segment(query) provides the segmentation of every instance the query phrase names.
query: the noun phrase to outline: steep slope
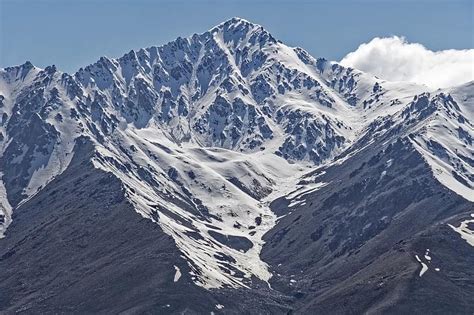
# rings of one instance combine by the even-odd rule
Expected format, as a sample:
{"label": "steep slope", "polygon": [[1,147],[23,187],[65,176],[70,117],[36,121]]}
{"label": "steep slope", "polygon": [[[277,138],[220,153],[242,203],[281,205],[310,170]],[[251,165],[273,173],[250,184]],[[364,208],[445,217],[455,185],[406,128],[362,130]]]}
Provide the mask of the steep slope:
{"label": "steep slope", "polygon": [[[61,307],[89,299],[80,290],[121,283],[122,274],[136,268],[145,279],[145,267],[155,263],[154,273],[166,275],[165,279],[149,279],[124,284],[136,292],[110,309],[120,292],[112,288],[103,303],[92,299],[71,312],[126,311],[137,299],[142,308],[129,311],[161,310],[162,305],[151,301],[162,294],[171,300],[169,312],[192,312],[217,311],[224,305],[226,311],[285,312],[289,310],[330,309],[337,297],[354,295],[354,283],[339,287],[336,279],[346,279],[361,271],[363,279],[384,266],[392,266],[388,258],[396,254],[391,248],[401,226],[412,226],[398,236],[410,255],[397,257],[400,267],[414,268],[413,254],[421,258],[418,234],[445,241],[438,232],[460,242],[469,237],[468,213],[473,197],[472,83],[447,91],[433,91],[423,86],[380,80],[362,72],[309,56],[303,49],[287,47],[260,26],[235,17],[202,34],[181,38],[165,45],[132,51],[117,60],[105,57],[71,75],[60,72],[53,66],[41,70],[30,63],[0,70],[0,238],[1,262],[0,276],[7,279],[8,296],[0,300],[0,310],[44,307],[45,311],[67,310]],[[90,272],[101,267],[105,276],[100,284],[93,274],[82,282],[75,276],[64,276],[64,282],[81,282],[65,295],[46,274],[38,286],[28,283],[28,287],[38,298],[20,290],[15,260],[35,265],[40,262],[29,252],[43,251],[40,260],[65,250],[53,244],[36,244],[34,238],[58,231],[68,244],[76,242],[67,229],[83,219],[76,206],[77,200],[90,218],[83,225],[91,225],[89,235],[97,235],[98,243],[80,246],[74,260],[51,263],[50,271],[61,273],[86,255]],[[363,311],[389,310],[391,304],[402,305],[404,294],[393,297],[359,301],[348,307]],[[397,268],[400,275],[385,293],[393,295],[413,281],[414,275]],[[124,255],[132,251],[135,265],[127,267],[113,260],[115,249]],[[310,281],[295,293],[297,270]],[[471,287],[453,296],[462,311],[469,308],[461,298]],[[325,245],[318,240],[305,250],[308,240],[328,233]],[[51,297],[37,293],[42,284],[52,290]],[[163,252],[165,256],[141,257],[139,252]],[[66,200],[56,199],[58,188],[68,192]],[[179,308],[175,304],[187,294],[193,297]],[[33,275],[22,272],[20,283],[29,282]],[[349,267],[348,254],[357,256],[357,264]],[[318,224],[332,228],[331,232],[314,229]],[[468,264],[450,261],[453,270]],[[448,246],[441,254],[447,259],[453,250]],[[439,204],[435,215],[424,208]],[[361,235],[348,233],[351,227],[362,230]],[[78,141],[88,148],[85,153],[75,145]],[[141,296],[151,286],[154,296]],[[390,218],[403,217],[391,227]],[[412,222],[424,215],[429,217],[426,221]],[[368,252],[353,254],[365,245]],[[184,282],[169,282],[173,277],[182,278]],[[96,256],[107,255],[103,263]],[[318,255],[321,261],[307,260]],[[457,289],[465,284],[454,281]],[[101,242],[107,246],[100,254]],[[379,222],[377,211],[384,213]],[[46,231],[39,228],[48,222]],[[412,299],[404,305],[415,305]],[[362,269],[371,264],[378,267]]]}
{"label": "steep slope", "polygon": [[[12,209],[32,196],[66,168],[71,158],[74,139],[80,136],[92,138],[98,152],[93,161],[96,167],[113,173],[125,184],[126,194],[140,214],[157,222],[173,238],[192,264],[196,282],[205,287],[248,286],[253,275],[266,282],[270,277],[266,265],[259,258],[262,235],[273,226],[275,218],[262,198],[279,189],[277,183],[303,170],[300,165],[288,166],[287,162],[296,160],[319,163],[333,156],[348,144],[353,132],[342,119],[351,111],[332,91],[318,82],[316,75],[301,62],[294,50],[278,42],[262,27],[240,19],[232,19],[203,34],[177,40],[164,46],[131,52],[118,59],[101,58],[97,63],[80,70],[73,77],[59,72],[54,66],[41,70],[29,64],[2,70],[2,90],[5,95],[4,148],[1,161],[6,198],[3,231],[10,221]],[[231,258],[216,261],[215,256]],[[282,167],[289,170],[281,174]],[[26,124],[29,132],[22,130]]]}
{"label": "steep slope", "polygon": [[89,158],[95,154],[93,144],[85,138],[81,138],[76,142],[74,158],[64,173],[54,179],[39,193],[16,209],[14,219],[0,249],[0,265],[2,280],[0,284],[0,309],[6,313],[24,312],[29,313],[142,313],[151,310],[161,313],[181,313],[194,314],[216,312],[224,305],[236,312],[252,309],[259,313],[283,313],[286,307],[277,303],[278,294],[264,290],[250,292],[233,290],[231,297],[227,290],[209,291],[194,284],[191,278],[189,266],[171,237],[163,232],[157,224],[136,214],[131,203],[125,198],[123,184],[112,174],[94,168]]}
{"label": "steep slope", "polygon": [[[445,112],[454,111],[449,118],[458,121],[463,112],[468,115],[468,110],[463,111],[450,96],[441,93],[436,95],[422,94],[393,115],[376,120],[367,127],[364,135],[336,160],[306,176],[300,183],[300,188],[291,194],[273,202],[271,208],[279,217],[278,224],[263,238],[266,242],[262,252],[263,259],[273,267],[272,287],[283,292],[295,292],[296,308],[303,313],[310,311],[329,312],[370,313],[389,312],[471,313],[473,309],[474,275],[469,267],[474,261],[474,253],[470,239],[472,231],[467,225],[474,209],[472,194],[463,194],[473,189],[468,182],[453,173],[448,184],[440,178],[427,155],[431,152],[420,149],[420,143],[428,138],[431,143],[450,135],[450,142],[442,142],[449,148],[462,147],[466,150],[473,149],[458,134],[450,132],[450,121]],[[449,162],[462,154],[461,150],[452,150],[441,163],[462,169],[462,164]],[[431,128],[441,122],[447,124],[446,131],[429,132]],[[473,174],[463,169],[463,175]]]}
{"label": "steep slope", "polygon": [[0,237],[11,221],[12,208],[16,207],[19,203],[35,193],[43,187],[55,176],[63,172],[72,157],[71,153],[75,138],[79,132],[80,128],[72,118],[75,105],[67,95],[67,89],[64,85],[69,86],[71,82],[69,76],[57,73],[53,66],[42,70],[35,67],[28,62],[20,66],[7,68],[0,71],[0,109],[1,115],[0,140],[0,173],[2,177],[0,188],[2,199],[1,203],[4,216],[4,223],[0,229]]}
{"label": "steep slope", "polygon": [[[278,139],[276,150],[281,154],[303,144],[301,155],[288,158],[313,159],[318,162],[331,156],[332,151],[343,146],[348,127],[340,117],[347,111],[345,106],[330,96],[331,92],[321,85],[313,74],[300,60],[294,50],[278,42],[264,28],[241,19],[234,18],[202,34],[185,39],[180,38],[163,46],[133,51],[118,59],[101,58],[97,63],[78,71],[75,75],[92,99],[97,99],[106,117],[108,111],[139,127],[148,126],[151,120],[157,122],[167,137],[178,143],[189,142],[207,146],[215,146],[245,152],[250,152],[262,149],[262,145],[280,134],[285,138]],[[306,128],[314,134],[311,142],[298,138]],[[311,147],[315,139],[322,141],[319,147]]]}

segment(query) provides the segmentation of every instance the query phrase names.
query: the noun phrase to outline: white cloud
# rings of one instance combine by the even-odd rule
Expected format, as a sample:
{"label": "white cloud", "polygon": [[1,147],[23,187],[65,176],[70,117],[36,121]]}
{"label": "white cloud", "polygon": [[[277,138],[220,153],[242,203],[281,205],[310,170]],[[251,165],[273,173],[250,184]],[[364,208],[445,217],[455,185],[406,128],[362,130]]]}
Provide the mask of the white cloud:
{"label": "white cloud", "polygon": [[395,36],[387,38],[374,38],[369,43],[365,43],[359,46],[357,50],[346,55],[340,62],[343,66],[349,66],[372,74],[389,81],[406,81],[424,84],[434,88],[439,88],[455,86],[469,81],[474,80],[474,49],[458,50],[453,49],[434,52],[417,43],[409,43],[402,37]]}

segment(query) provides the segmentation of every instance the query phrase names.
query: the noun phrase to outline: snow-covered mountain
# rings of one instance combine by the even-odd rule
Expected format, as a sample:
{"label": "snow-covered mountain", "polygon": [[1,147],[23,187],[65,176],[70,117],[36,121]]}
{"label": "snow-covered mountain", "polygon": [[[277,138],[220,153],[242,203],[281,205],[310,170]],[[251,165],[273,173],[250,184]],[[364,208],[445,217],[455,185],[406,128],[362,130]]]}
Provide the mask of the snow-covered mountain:
{"label": "snow-covered mountain", "polygon": [[[69,178],[78,178],[76,192],[89,175],[81,177],[81,166],[85,175],[107,174],[118,181],[120,195],[141,217],[157,226],[172,240],[185,264],[174,262],[168,268],[174,282],[185,281],[204,290],[270,290],[266,298],[277,299],[284,308],[293,309],[279,294],[289,294],[286,289],[272,289],[273,280],[279,285],[274,258],[265,248],[269,244],[279,249],[282,243],[264,238],[280,233],[280,242],[289,231],[280,224],[296,215],[295,207],[308,207],[303,196],[317,194],[319,190],[334,189],[335,179],[321,181],[324,172],[347,175],[360,172],[352,169],[358,159],[404,144],[404,150],[419,157],[418,163],[427,167],[416,176],[427,176],[425,185],[442,187],[455,197],[464,212],[472,211],[474,199],[473,82],[448,90],[433,90],[427,87],[403,82],[389,82],[321,58],[315,59],[302,49],[289,47],[276,39],[262,27],[239,18],[233,18],[204,33],[178,39],[165,45],[132,51],[117,59],[103,57],[72,75],[60,72],[54,65],[41,70],[29,63],[0,70],[0,173],[1,227],[0,254],[7,259],[13,247],[22,245],[14,240],[16,228],[32,229],[28,237],[34,237],[37,226],[28,225],[21,217],[23,209],[40,209],[47,220],[67,220],[37,201],[53,202],[57,184]],[[23,305],[11,292],[16,304],[0,299],[0,309],[12,310]],[[91,188],[100,191],[107,181],[90,182]],[[113,224],[101,228],[121,232],[122,226]],[[291,273],[302,272],[307,268],[299,265],[298,270],[282,270]],[[335,186],[341,189],[350,181],[346,179]],[[439,220],[448,220],[447,214],[439,214]],[[380,180],[389,173],[385,170],[380,173]],[[386,167],[397,163],[387,159]],[[410,237],[421,231],[414,228]],[[467,224],[462,230],[471,233]],[[99,207],[110,207],[97,201]],[[287,235],[297,232],[297,226]]]}

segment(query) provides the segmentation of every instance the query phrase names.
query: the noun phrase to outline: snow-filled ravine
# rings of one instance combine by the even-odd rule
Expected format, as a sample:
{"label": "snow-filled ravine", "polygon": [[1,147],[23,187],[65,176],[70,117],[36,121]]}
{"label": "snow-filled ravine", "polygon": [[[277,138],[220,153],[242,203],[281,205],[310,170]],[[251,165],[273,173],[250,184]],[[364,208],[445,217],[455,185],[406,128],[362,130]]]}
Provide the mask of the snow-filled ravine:
{"label": "snow-filled ravine", "polygon": [[[250,286],[252,276],[267,282],[272,275],[268,270],[266,263],[260,259],[260,252],[263,245],[262,236],[276,224],[276,217],[269,207],[269,202],[278,197],[284,195],[295,188],[300,176],[311,169],[310,165],[290,164],[280,157],[266,152],[242,153],[220,148],[205,148],[193,146],[180,146],[165,140],[152,129],[135,130],[131,128],[124,131],[121,137],[114,140],[123,148],[134,148],[124,155],[114,151],[113,146],[107,150],[97,147],[99,154],[94,160],[95,166],[106,171],[111,171],[122,180],[128,196],[140,214],[160,224],[164,232],[170,235],[189,263],[192,279],[205,288]],[[133,172],[121,172],[116,165],[128,163],[136,163],[137,170],[143,167],[150,171],[148,182],[143,180],[143,174]],[[152,181],[156,181],[156,185],[148,185]]]}

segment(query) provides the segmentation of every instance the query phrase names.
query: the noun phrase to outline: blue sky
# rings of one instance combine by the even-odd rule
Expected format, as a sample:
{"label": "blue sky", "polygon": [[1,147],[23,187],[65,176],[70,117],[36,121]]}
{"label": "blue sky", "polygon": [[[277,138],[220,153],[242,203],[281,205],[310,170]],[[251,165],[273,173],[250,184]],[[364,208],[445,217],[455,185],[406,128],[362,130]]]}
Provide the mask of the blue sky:
{"label": "blue sky", "polygon": [[218,1],[162,1],[140,0],[119,1],[105,0],[74,1],[70,0],[0,0],[0,67],[20,64],[27,60],[40,67],[54,64],[63,71],[72,72],[95,61],[101,56],[118,57],[132,49],[163,44],[179,36],[185,37],[194,33],[200,33],[233,16],[238,16],[262,25],[276,37],[291,46],[302,46],[314,56],[321,56],[331,60],[339,60],[349,52],[354,51],[361,43],[366,42],[377,36],[403,35],[411,42],[418,42],[432,50],[473,48],[473,0],[443,0],[397,1],[393,0],[323,1],[265,1],[261,0],[245,1],[222,0]]}

